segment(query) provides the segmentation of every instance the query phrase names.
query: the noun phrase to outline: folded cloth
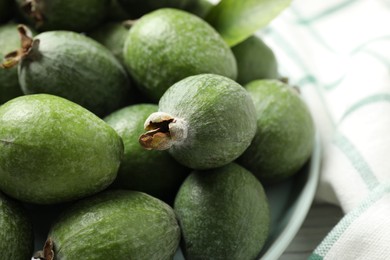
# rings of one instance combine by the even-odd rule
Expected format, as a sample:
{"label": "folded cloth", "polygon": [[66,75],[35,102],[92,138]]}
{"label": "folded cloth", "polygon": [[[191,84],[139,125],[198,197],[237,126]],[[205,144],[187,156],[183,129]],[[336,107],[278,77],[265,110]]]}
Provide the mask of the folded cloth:
{"label": "folded cloth", "polygon": [[312,254],[311,259],[390,259],[390,96],[390,0],[333,0],[323,1],[295,0],[290,7],[259,33],[274,51],[279,62],[281,75],[289,78],[291,84],[299,87],[311,110],[322,139],[323,154],[320,181],[316,197],[316,201],[324,201],[340,205],[346,215],[333,229]]}

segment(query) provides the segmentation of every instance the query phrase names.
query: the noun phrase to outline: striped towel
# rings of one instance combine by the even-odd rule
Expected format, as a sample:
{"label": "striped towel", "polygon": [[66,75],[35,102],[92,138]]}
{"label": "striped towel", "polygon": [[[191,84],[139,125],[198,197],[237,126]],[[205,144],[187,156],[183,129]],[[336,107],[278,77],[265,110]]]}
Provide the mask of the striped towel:
{"label": "striped towel", "polygon": [[341,206],[345,213],[344,217],[323,240],[313,253],[310,259],[390,259],[390,0],[330,0],[324,1],[294,0],[292,5],[259,34],[274,50],[279,62],[281,75],[289,77],[291,83],[300,87],[302,94],[310,107],[323,141],[323,157],[321,175],[316,200],[330,202]]}

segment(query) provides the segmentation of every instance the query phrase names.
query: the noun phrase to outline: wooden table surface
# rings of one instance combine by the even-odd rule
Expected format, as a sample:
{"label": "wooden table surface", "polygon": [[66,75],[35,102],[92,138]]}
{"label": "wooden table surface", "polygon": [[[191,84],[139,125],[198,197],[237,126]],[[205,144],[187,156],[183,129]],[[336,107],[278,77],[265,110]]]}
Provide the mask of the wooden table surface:
{"label": "wooden table surface", "polygon": [[343,216],[343,214],[340,208],[336,206],[327,204],[313,204],[301,228],[289,246],[279,260],[300,260],[307,259],[308,257],[331,229],[334,227]]}

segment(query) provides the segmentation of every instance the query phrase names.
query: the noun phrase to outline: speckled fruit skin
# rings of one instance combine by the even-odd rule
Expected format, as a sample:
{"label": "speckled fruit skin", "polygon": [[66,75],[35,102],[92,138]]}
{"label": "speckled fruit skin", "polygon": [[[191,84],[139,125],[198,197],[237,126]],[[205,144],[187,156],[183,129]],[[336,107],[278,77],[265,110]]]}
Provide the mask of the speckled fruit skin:
{"label": "speckled fruit skin", "polygon": [[258,80],[252,82],[245,86],[251,96],[256,108],[257,116],[257,133],[250,146],[239,159],[239,162],[253,173],[264,183],[273,183],[278,182],[291,176],[297,172],[309,158],[312,152],[314,141],[315,129],[311,114],[308,108],[295,89],[286,84],[276,80]]}
{"label": "speckled fruit skin", "polygon": [[130,84],[128,76],[124,68],[109,50],[94,40],[78,33],[65,31],[52,31],[39,34],[33,39],[40,39],[38,50],[32,50],[30,54],[23,58],[19,65],[18,71],[20,84],[24,93],[29,94],[46,93],[63,97],[81,105],[99,116],[104,116],[125,105],[130,102]]}
{"label": "speckled fruit skin", "polygon": [[110,259],[152,259],[159,260],[172,259],[180,241],[180,230],[173,209],[163,202],[144,193],[133,191],[118,191],[107,191],[79,202],[66,211],[53,225],[49,234],[54,243],[54,253],[57,260],[68,259],[87,259],[91,260]]}
{"label": "speckled fruit skin", "polygon": [[[30,23],[34,25],[36,29],[40,31],[59,30],[67,30],[79,32],[85,32],[94,28],[104,21],[108,14],[110,4],[110,0],[65,0],[67,1],[59,0],[32,0],[37,3],[36,8],[42,15],[44,19],[42,23],[38,23],[25,12],[23,14]],[[22,7],[29,0],[15,0],[23,13]]]}
{"label": "speckled fruit skin", "polygon": [[121,137],[124,143],[124,155],[118,172],[118,176],[115,182],[115,186],[127,189],[142,191],[170,203],[172,202],[180,185],[188,174],[189,170],[178,163],[171,157],[167,151],[148,151],[141,147],[138,141],[138,137],[143,133],[144,128],[143,126],[146,119],[150,114],[158,110],[158,106],[154,104],[137,104],[120,109],[104,119],[108,124],[114,128]]}
{"label": "speckled fruit skin", "polygon": [[[0,68],[0,104],[1,104],[15,97],[23,95],[23,93],[18,82],[17,67],[8,69],[4,69]],[[19,48],[20,46],[20,40],[16,24],[10,24],[0,25],[0,59],[2,60],[5,55]]]}
{"label": "speckled fruit skin", "polygon": [[52,204],[77,199],[97,192],[107,187],[116,177],[123,151],[123,144],[121,139],[115,131],[103,121],[85,109],[74,103],[59,97],[45,94],[37,94],[18,97],[6,103],[0,107],[0,189],[5,193],[21,201],[43,204]]}
{"label": "speckled fruit skin", "polygon": [[182,249],[186,259],[228,259],[232,260],[255,259],[260,252],[268,236],[270,225],[270,215],[268,201],[261,183],[247,170],[235,163],[232,163],[221,168],[205,171],[195,171],[189,175],[181,187],[175,200],[174,209],[178,217],[182,233]]}
{"label": "speckled fruit skin", "polygon": [[199,0],[157,0],[159,1],[153,0],[117,0],[120,4],[129,14],[133,18],[138,18],[145,14],[146,14],[152,11],[166,7],[174,8],[179,9],[186,9],[197,2]]}
{"label": "speckled fruit skin", "polygon": [[177,161],[190,168],[197,169],[204,169],[220,167],[229,163],[241,155],[249,145],[255,134],[256,128],[256,114],[254,106],[249,95],[244,88],[237,83],[230,79],[222,76],[211,74],[203,74],[185,78],[172,86],[168,90],[163,96],[159,103],[159,111],[168,113],[174,117],[182,119],[186,121],[188,128],[188,136],[182,143],[172,146],[169,150],[170,153]]}
{"label": "speckled fruit skin", "polygon": [[30,259],[33,252],[33,245],[34,239],[32,225],[24,209],[15,201],[13,201],[0,193],[0,245],[1,259],[23,260]]}
{"label": "speckled fruit skin", "polygon": [[230,78],[235,79],[237,75],[236,61],[233,54],[230,49],[217,32],[209,25],[204,21],[198,17],[189,13],[179,10],[164,8],[150,13],[140,18],[130,30],[125,43],[124,52],[124,59],[128,70],[141,87],[141,90],[150,98],[155,101],[158,101],[168,87],[185,77],[203,73],[211,73],[225,76]]}
{"label": "speckled fruit skin", "polygon": [[233,47],[232,50],[236,58],[238,70],[237,82],[243,85],[255,80],[262,79],[276,79],[279,77],[278,70],[278,64],[275,56],[271,48],[264,43],[258,36],[252,36],[247,39],[239,44]]}
{"label": "speckled fruit skin", "polygon": [[122,23],[118,22],[111,22],[106,24],[99,27],[88,34],[89,36],[103,45],[112,52],[117,59],[123,63],[123,52],[124,44],[128,34],[129,29]]}

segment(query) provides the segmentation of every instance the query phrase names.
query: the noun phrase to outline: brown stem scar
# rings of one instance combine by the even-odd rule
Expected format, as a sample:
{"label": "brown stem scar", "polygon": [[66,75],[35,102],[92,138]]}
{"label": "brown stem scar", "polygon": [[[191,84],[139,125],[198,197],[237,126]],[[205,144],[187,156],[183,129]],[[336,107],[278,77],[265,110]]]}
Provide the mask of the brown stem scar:
{"label": "brown stem scar", "polygon": [[173,122],[173,119],[169,119],[158,123],[153,122],[149,122],[149,124],[146,128],[147,132],[141,135],[139,139],[140,144],[146,149],[149,150],[154,149],[161,150],[163,148],[167,147],[168,143],[170,142],[171,136],[169,130],[169,123]]}
{"label": "brown stem scar", "polygon": [[54,258],[54,253],[53,249],[54,245],[53,240],[50,238],[48,238],[45,242],[43,249],[38,251],[33,254],[33,259],[48,260],[53,260]]}
{"label": "brown stem scar", "polygon": [[47,260],[53,260],[54,258],[54,253],[53,249],[54,245],[53,240],[49,237],[46,241],[44,245],[43,250],[44,259]]}
{"label": "brown stem scar", "polygon": [[17,30],[18,30],[21,41],[21,48],[25,51],[27,51],[31,47],[33,43],[33,39],[30,37],[29,32],[26,26],[20,25],[18,25]]}
{"label": "brown stem scar", "polygon": [[175,118],[168,114],[163,112],[156,112],[151,114],[145,122],[144,129],[148,132],[146,132],[139,137],[139,142],[141,146],[148,150],[165,150],[169,149],[172,145],[177,144],[183,141],[187,136],[187,125],[185,121],[181,119]]}
{"label": "brown stem scar", "polygon": [[0,68],[8,69],[13,67],[17,65],[20,61],[22,59],[28,55],[33,49],[37,49],[39,44],[39,40],[33,40],[30,30],[25,26],[23,25],[18,25],[17,30],[18,30],[21,42],[21,47],[17,50],[11,52],[5,55],[3,60],[1,64],[0,63]]}
{"label": "brown stem scar", "polygon": [[4,56],[4,60],[3,61],[0,65],[0,67],[6,69],[11,68],[17,65],[19,62],[22,56],[21,49],[14,51]]}

